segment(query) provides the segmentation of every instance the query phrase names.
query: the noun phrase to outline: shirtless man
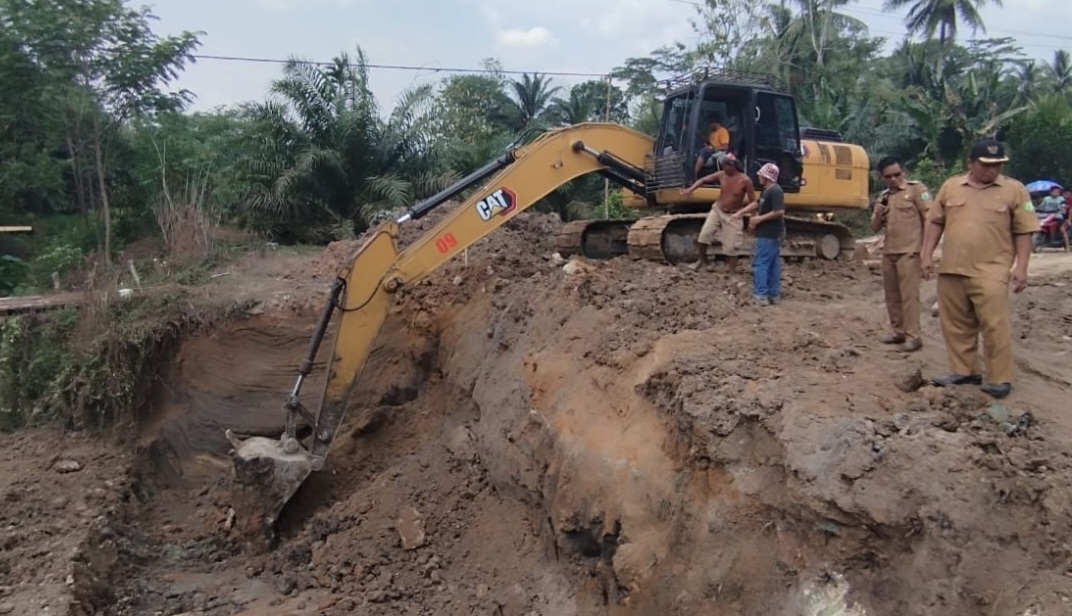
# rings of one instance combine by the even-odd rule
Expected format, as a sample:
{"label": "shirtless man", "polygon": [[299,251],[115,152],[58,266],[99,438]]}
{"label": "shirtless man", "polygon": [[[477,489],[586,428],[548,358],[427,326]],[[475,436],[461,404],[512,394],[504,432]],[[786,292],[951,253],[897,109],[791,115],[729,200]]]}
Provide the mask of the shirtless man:
{"label": "shirtless man", "polygon": [[736,273],[738,257],[736,253],[742,241],[744,232],[742,218],[732,218],[733,214],[755,200],[755,189],[751,178],[739,170],[735,156],[731,153],[727,155],[725,169],[700,178],[689,187],[681,190],[681,194],[688,195],[704,184],[710,182],[719,183],[720,195],[717,201],[713,204],[696,241],[699,254],[699,260],[689,267],[697,270],[705,264],[708,248],[714,241],[717,234],[727,259],[731,274]]}

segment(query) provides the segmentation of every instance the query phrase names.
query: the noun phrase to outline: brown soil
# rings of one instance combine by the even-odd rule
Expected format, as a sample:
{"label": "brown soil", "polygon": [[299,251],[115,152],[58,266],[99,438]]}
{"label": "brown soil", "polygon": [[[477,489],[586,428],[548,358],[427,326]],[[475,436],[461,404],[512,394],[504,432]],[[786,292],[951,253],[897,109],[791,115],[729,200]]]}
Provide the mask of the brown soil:
{"label": "brown soil", "polygon": [[[551,257],[552,218],[525,214],[400,296],[381,337],[344,432],[323,471],[313,475],[283,514],[279,543],[268,555],[249,555],[234,535],[224,430],[278,434],[283,396],[290,387],[326,286],[357,245],[342,242],[317,255],[267,253],[228,265],[204,292],[254,295],[265,301],[249,318],[188,341],[175,361],[155,419],[143,427],[137,459],[111,454],[103,444],[47,430],[3,437],[0,579],[0,614],[70,613],[111,615],[484,614],[505,616],[918,614],[1059,615],[1072,610],[1072,420],[1067,411],[1072,310],[1065,268],[1050,266],[1016,302],[1020,378],[1013,396],[997,405],[971,387],[937,390],[918,381],[947,369],[936,320],[925,316],[926,348],[909,358],[874,343],[885,322],[878,273],[864,265],[820,263],[786,266],[783,304],[761,310],[751,307],[747,273],[737,277],[623,259],[563,267]],[[69,585],[64,577],[75,545],[91,546],[98,559]],[[63,475],[49,467],[55,451],[82,462],[81,470]],[[309,405],[318,402],[319,372],[304,390]],[[434,221],[421,221],[405,231],[408,242]]]}

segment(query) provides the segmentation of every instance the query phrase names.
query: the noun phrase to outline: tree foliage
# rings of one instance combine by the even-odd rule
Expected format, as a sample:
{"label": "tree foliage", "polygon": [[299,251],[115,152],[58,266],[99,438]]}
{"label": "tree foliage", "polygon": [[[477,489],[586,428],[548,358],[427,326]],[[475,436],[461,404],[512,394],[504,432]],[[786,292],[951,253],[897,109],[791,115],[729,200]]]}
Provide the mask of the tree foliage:
{"label": "tree foliage", "polygon": [[[0,0],[0,188],[0,224],[33,224],[40,232],[30,239],[0,233],[0,293],[37,291],[59,273],[83,266],[94,255],[108,261],[124,242],[155,232],[154,210],[174,187],[196,182],[214,214],[278,241],[325,241],[352,236],[543,132],[563,125],[608,120],[655,136],[659,126],[662,94],[669,80],[703,66],[778,76],[795,97],[803,125],[840,130],[848,141],[864,146],[873,160],[890,153],[903,156],[919,175],[935,180],[961,168],[968,145],[983,134],[1006,140],[1013,158],[1008,171],[1026,180],[1044,176],[1071,182],[1072,60],[1065,49],[1044,60],[1029,59],[1012,38],[965,39],[964,32],[986,32],[979,13],[988,0],[888,0],[887,7],[907,10],[906,35],[891,49],[851,12],[856,0],[705,0],[697,3],[692,42],[666,44],[641,57],[624,58],[606,77],[576,82],[541,73],[507,73],[495,59],[485,59],[483,72],[458,74],[405,91],[391,109],[382,107],[372,93],[369,65],[361,47],[321,64],[292,58],[260,101],[196,114],[185,110],[194,94],[171,87],[198,49],[200,32],[161,37],[153,31],[154,14],[119,0]],[[589,176],[553,192],[536,207],[569,218],[613,211],[603,179]]]}
{"label": "tree foliage", "polygon": [[75,199],[82,211],[100,210],[103,226],[102,256],[107,263],[112,256],[111,143],[128,121],[163,111],[179,111],[190,99],[190,92],[170,92],[167,87],[180,73],[199,45],[197,34],[188,32],[163,38],[153,32],[150,24],[155,18],[148,8],[130,8],[121,0],[1,0],[0,22],[15,44],[4,57],[16,65],[26,79],[33,73],[31,99],[46,101],[51,124],[51,148],[62,147],[64,151],[57,157],[64,162],[73,184]]}
{"label": "tree foliage", "polygon": [[1035,102],[1028,110],[1014,118],[1009,130],[1010,172],[1028,180],[1038,178],[1054,179],[1068,185],[1072,179],[1072,105],[1067,96],[1050,94]]}
{"label": "tree foliage", "polygon": [[245,112],[254,124],[241,159],[250,190],[247,196],[251,223],[289,240],[325,240],[355,236],[375,221],[379,212],[402,208],[450,183],[454,176],[439,164],[440,149],[432,138],[435,126],[432,90],[426,85],[406,92],[386,118],[382,116],[369,87],[367,62],[360,48],[354,57],[341,53],[326,67],[295,59],[288,62],[281,77],[271,85],[272,99],[248,106]]}

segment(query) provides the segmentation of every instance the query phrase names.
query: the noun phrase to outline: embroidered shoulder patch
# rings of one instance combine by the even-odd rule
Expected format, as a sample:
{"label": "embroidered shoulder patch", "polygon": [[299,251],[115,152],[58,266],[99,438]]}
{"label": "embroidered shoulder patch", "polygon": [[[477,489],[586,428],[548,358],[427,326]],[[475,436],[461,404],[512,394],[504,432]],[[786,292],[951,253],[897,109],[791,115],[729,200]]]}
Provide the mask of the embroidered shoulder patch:
{"label": "embroidered shoulder patch", "polygon": [[1024,205],[1024,209],[1025,211],[1030,213],[1035,211],[1035,209],[1032,201],[1028,200],[1029,201],[1026,201]]}
{"label": "embroidered shoulder patch", "polygon": [[926,201],[927,200],[931,200],[931,196],[930,196],[929,192],[925,191],[921,194],[921,199]]}

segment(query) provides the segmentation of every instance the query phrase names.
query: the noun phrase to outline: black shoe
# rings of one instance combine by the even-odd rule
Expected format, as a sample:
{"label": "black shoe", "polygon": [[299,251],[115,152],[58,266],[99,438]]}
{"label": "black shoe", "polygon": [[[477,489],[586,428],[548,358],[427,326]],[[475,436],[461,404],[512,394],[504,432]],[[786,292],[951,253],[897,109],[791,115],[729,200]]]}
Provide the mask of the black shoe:
{"label": "black shoe", "polygon": [[1002,399],[1006,397],[1011,393],[1012,387],[1010,383],[989,383],[982,385],[981,390],[985,393],[996,399]]}
{"label": "black shoe", "polygon": [[982,379],[981,375],[960,375],[954,374],[943,377],[931,379],[932,385],[939,387],[968,384],[973,384],[978,385],[982,383]]}

